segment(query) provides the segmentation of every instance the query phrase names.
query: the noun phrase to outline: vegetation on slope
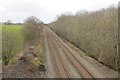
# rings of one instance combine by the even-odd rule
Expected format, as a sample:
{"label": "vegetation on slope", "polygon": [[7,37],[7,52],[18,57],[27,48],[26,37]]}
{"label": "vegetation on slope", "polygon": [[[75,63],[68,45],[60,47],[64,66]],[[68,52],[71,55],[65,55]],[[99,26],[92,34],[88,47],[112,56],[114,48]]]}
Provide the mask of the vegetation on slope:
{"label": "vegetation on slope", "polygon": [[41,22],[38,18],[31,16],[33,17],[30,17],[25,20],[23,30],[22,29],[24,40],[25,40],[24,45],[31,46],[34,48],[34,56],[35,54],[42,65],[44,62],[44,53],[43,55],[44,51],[44,38],[43,27],[44,25],[42,21]]}
{"label": "vegetation on slope", "polygon": [[2,52],[3,62],[6,66],[11,60],[11,62],[15,61],[13,60],[13,56],[15,56],[22,48],[23,42],[24,42],[22,34],[22,27],[23,29],[22,25],[3,25],[2,28]]}
{"label": "vegetation on slope", "polygon": [[43,49],[42,51],[43,47],[42,42],[41,43],[43,36],[43,24],[40,20],[35,17],[30,17],[26,19],[23,25],[15,25],[11,24],[7,25],[4,24],[2,27],[2,54],[3,64],[6,65],[7,65],[12,62],[13,64],[15,60],[15,58],[17,55],[19,53],[26,48],[28,48],[32,46],[33,49],[34,47],[34,53],[35,53],[34,55],[38,56],[40,61],[43,62],[42,57]]}
{"label": "vegetation on slope", "polygon": [[100,62],[112,68],[117,70],[118,69],[117,64],[118,61],[117,46],[118,48],[117,43],[118,34],[117,36],[118,30],[118,23],[117,16],[118,18],[117,12],[117,8],[115,7],[110,7],[106,9],[102,9],[98,11],[89,12],[85,11],[82,11],[75,14],[77,15],[68,14],[62,15],[57,18],[57,20],[49,24],[54,31],[60,36],[64,38],[75,45],[76,46],[85,52],[90,56],[94,58]]}

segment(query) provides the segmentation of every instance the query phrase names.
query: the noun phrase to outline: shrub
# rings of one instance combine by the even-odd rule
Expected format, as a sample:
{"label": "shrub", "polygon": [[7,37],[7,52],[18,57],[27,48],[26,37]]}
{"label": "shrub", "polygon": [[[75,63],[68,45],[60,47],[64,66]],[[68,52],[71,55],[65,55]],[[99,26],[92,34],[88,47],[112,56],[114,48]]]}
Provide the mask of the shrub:
{"label": "shrub", "polygon": [[35,38],[38,38],[40,34],[41,28],[43,24],[40,20],[35,17],[32,16],[32,17],[27,18],[24,23],[23,31],[23,35],[25,40],[25,43],[29,43],[30,44],[35,43],[33,42],[37,39]]}

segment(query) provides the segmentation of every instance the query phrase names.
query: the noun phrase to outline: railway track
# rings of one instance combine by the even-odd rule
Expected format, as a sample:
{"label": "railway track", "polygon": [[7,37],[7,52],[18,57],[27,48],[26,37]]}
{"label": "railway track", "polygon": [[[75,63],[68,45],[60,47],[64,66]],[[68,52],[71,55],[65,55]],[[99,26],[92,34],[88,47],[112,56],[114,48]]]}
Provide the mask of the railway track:
{"label": "railway track", "polygon": [[68,73],[67,74],[66,70],[65,66],[64,66],[62,61],[60,57],[59,58],[58,53],[55,49],[55,46],[52,45],[54,44],[52,40],[51,41],[51,36],[47,30],[46,29],[47,35],[48,36],[50,37],[47,37],[48,39],[49,46],[51,54],[52,56],[53,54],[52,58],[52,62],[53,60],[55,70],[57,74],[57,77],[62,78],[69,78]]}
{"label": "railway track", "polygon": [[58,78],[71,78],[71,76],[68,70],[68,67],[67,69],[61,55],[60,54],[58,50],[61,49],[62,49],[65,55],[64,57],[66,57],[68,59],[72,66],[74,66],[74,67],[79,74],[83,80],[90,80],[88,79],[92,80],[96,80],[94,78],[89,72],[78,60],[73,54],[74,53],[70,50],[71,49],[67,47],[59,38],[59,37],[56,36],[49,28],[45,27],[46,32],[48,40],[49,46],[50,49],[51,47],[50,51],[52,56],[52,60],[55,65],[56,75],[57,73]]}

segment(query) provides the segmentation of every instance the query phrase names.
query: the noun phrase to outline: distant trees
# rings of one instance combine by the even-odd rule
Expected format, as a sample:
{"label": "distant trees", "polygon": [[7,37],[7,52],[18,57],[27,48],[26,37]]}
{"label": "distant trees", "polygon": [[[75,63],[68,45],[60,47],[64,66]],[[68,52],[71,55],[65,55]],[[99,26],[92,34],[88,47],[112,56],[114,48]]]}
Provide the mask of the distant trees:
{"label": "distant trees", "polygon": [[76,13],[76,15],[67,15],[67,14],[59,16],[57,20],[52,23],[50,23],[52,30],[53,30],[60,36],[64,38],[78,47],[84,51],[90,56],[94,58],[100,62],[114,69],[117,69],[117,42],[118,34],[117,36],[118,30],[118,25],[117,16],[118,18],[117,12],[117,8],[112,6],[112,7],[106,9],[102,9],[98,11],[90,12],[85,11],[87,10],[82,10],[82,13],[81,11]]}
{"label": "distant trees", "polygon": [[27,18],[24,23],[23,31],[23,35],[25,40],[25,43],[31,43],[31,44],[38,38],[40,34],[41,28],[43,26],[43,22],[41,21],[37,18],[33,16],[32,16],[28,18]]}
{"label": "distant trees", "polygon": [[4,24],[10,25],[11,24],[12,24],[11,20],[7,20]]}
{"label": "distant trees", "polygon": [[86,10],[82,10],[78,11],[75,15],[77,16],[84,15],[88,14],[88,11]]}
{"label": "distant trees", "polygon": [[6,20],[8,21],[4,22],[5,25],[22,25],[22,23],[17,22],[19,23],[14,23],[10,20]]}

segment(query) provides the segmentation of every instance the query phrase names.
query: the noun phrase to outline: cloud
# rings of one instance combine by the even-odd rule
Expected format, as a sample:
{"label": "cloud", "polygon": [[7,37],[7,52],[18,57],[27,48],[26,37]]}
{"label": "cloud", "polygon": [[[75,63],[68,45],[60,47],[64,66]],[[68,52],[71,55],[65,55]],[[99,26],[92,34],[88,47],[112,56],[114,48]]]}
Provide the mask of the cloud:
{"label": "cloud", "polygon": [[27,18],[29,16],[35,16],[39,18],[43,21],[47,23],[53,21],[55,19],[56,15],[59,15],[65,12],[69,12],[74,13],[81,10],[81,9],[94,10],[104,7],[106,7],[112,4],[117,4],[118,0],[1,0],[0,3],[0,11],[1,15],[0,16],[2,16],[2,21],[5,21],[9,19],[13,21],[14,22],[23,22],[25,18]]}
{"label": "cloud", "polygon": [[12,21],[19,22],[20,21],[21,23],[21,20],[24,21],[22,20],[29,16],[41,16],[39,15],[44,16],[45,12],[45,9],[41,7],[38,3],[34,2],[29,2],[31,1],[27,2],[24,2],[23,0],[20,2],[14,1],[13,3],[9,3],[9,5],[5,5],[4,8],[5,8],[4,11],[1,10],[3,20],[10,19],[12,19]]}

